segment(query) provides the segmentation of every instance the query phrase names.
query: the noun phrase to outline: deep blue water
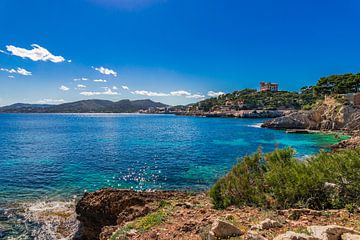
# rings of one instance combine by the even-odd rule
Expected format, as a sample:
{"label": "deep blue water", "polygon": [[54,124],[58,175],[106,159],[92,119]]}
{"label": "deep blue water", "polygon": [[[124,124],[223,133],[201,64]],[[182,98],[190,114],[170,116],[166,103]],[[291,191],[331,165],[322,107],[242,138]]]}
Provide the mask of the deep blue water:
{"label": "deep blue water", "polygon": [[333,136],[320,135],[286,134],[286,132],[259,128],[255,125],[264,120],[186,117],[166,115],[86,114],[1,114],[0,122],[0,203],[46,198],[68,197],[103,187],[110,187],[144,189],[176,189],[199,190],[206,189],[236,163],[236,158],[252,153],[261,145],[264,152],[271,151],[276,147],[291,146],[297,150],[299,156],[313,154],[336,140]]}

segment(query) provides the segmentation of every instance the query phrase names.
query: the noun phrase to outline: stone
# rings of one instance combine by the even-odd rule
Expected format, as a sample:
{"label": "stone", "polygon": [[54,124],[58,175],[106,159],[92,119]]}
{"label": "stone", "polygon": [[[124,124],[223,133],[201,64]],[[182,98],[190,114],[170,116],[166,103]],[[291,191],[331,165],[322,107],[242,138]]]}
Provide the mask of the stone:
{"label": "stone", "polygon": [[345,233],[346,234],[342,234],[341,237],[342,240],[360,240],[360,235],[355,234]]}
{"label": "stone", "polygon": [[307,228],[311,235],[316,238],[323,240],[339,240],[342,235],[347,233],[351,234],[360,235],[360,232],[358,232],[354,230],[353,229],[335,225],[330,225],[326,226],[311,226]]}
{"label": "stone", "polygon": [[226,238],[240,236],[244,233],[238,228],[232,224],[221,220],[216,220],[212,225],[211,229],[210,230],[209,235],[216,237],[215,239],[218,238],[223,239],[221,238]]}
{"label": "stone", "polygon": [[291,231],[289,231],[283,234],[279,235],[272,240],[318,240],[318,239],[308,235],[302,233],[298,233]]}
{"label": "stone", "polygon": [[268,218],[264,220],[257,225],[251,227],[251,229],[267,230],[268,229],[274,228],[278,228],[282,227],[282,224],[276,221],[272,220]]}

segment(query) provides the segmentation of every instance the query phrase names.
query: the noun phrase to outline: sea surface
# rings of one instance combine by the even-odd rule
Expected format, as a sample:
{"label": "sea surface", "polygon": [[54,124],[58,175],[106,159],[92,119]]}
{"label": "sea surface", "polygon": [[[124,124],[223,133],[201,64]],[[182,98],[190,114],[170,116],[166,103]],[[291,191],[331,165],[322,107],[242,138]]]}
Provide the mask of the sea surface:
{"label": "sea surface", "polygon": [[321,149],[328,149],[329,145],[339,141],[338,136],[323,134],[288,134],[282,131],[259,128],[264,119],[207,118],[167,115],[113,114],[0,114],[0,239],[36,239],[34,232],[38,230],[39,224],[28,224],[37,210],[63,207],[68,203],[80,198],[83,193],[105,187],[144,189],[166,189],[196,191],[208,189],[217,179],[223,175],[237,162],[237,158],[255,152],[260,146],[264,153],[279,147],[291,146],[296,149],[298,157],[303,158],[317,152]]}

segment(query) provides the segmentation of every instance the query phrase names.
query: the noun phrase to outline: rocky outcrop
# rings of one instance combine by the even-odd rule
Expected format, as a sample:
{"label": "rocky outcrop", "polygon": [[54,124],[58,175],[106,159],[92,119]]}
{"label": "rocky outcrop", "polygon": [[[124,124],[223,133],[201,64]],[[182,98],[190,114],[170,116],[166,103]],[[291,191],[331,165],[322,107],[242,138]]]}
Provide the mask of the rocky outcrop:
{"label": "rocky outcrop", "polygon": [[308,129],[313,130],[336,131],[336,130],[350,132],[360,130],[360,107],[352,105],[345,105],[337,101],[336,99],[328,97],[324,101],[321,105],[312,110],[308,111],[301,111],[289,114],[289,115],[278,118],[265,122],[262,127],[278,129]]}
{"label": "rocky outcrop", "polygon": [[187,194],[178,192],[157,191],[151,192],[143,192],[130,190],[108,189],[102,189],[95,192],[85,194],[76,206],[76,211],[80,225],[78,234],[80,239],[87,240],[94,240],[98,239],[103,228],[111,226],[120,225],[126,222],[131,221],[138,217],[143,216],[154,210],[158,207],[158,204],[153,204],[164,199],[168,199],[176,197],[183,197]]}
{"label": "rocky outcrop", "polygon": [[338,150],[347,148],[347,149],[351,148],[349,149],[359,148],[360,146],[360,136],[357,136],[350,139],[344,140],[338,143],[331,146],[332,150],[336,151]]}

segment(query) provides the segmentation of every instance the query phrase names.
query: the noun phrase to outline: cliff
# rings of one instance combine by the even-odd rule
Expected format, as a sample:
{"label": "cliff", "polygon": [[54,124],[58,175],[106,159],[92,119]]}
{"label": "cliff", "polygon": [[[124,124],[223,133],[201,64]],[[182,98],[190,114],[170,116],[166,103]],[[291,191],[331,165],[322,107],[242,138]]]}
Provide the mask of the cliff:
{"label": "cliff", "polygon": [[353,133],[360,130],[360,106],[353,105],[347,104],[346,105],[335,99],[336,98],[326,97],[322,104],[311,110],[307,111],[301,111],[289,114],[289,115],[278,118],[266,122],[261,126],[266,128],[283,129],[307,129],[311,130],[334,131],[343,131],[349,133]]}

